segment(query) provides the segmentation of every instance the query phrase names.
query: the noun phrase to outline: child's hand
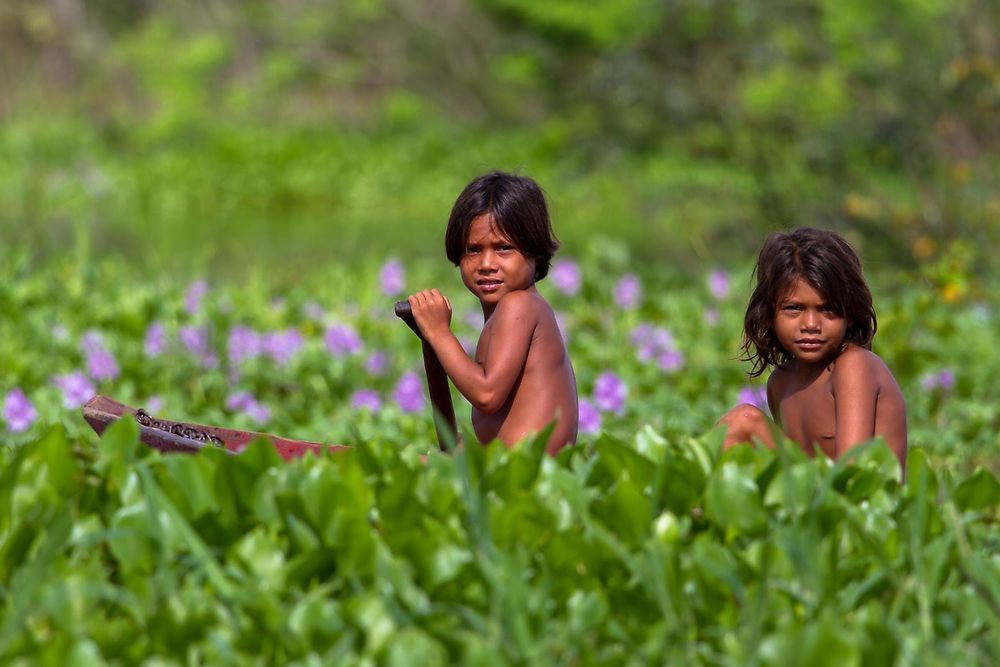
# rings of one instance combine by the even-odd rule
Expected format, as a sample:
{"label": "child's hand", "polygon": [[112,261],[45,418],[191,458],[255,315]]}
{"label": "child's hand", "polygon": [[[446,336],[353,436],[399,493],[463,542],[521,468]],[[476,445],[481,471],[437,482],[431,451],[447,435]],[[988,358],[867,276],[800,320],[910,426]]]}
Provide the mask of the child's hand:
{"label": "child's hand", "polygon": [[419,292],[408,298],[414,318],[424,338],[428,340],[445,332],[450,332],[450,324],[452,312],[449,300],[436,289],[432,289]]}

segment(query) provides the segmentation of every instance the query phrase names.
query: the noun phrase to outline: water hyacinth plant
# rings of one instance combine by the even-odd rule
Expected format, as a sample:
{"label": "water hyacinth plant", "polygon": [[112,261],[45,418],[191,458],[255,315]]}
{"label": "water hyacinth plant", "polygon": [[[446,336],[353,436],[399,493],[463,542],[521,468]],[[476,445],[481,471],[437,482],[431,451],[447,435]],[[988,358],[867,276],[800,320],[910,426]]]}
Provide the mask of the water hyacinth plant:
{"label": "water hyacinth plant", "polygon": [[[65,342],[36,354],[34,338],[50,341],[54,311],[41,313],[37,325],[0,319],[0,338],[16,352],[5,357],[0,489],[0,544],[0,660],[60,664],[66,656],[95,656],[90,662],[404,664],[799,664],[992,664],[1000,656],[996,545],[1000,483],[996,478],[996,395],[995,321],[943,301],[915,308],[907,293],[880,301],[879,353],[897,373],[911,409],[911,449],[903,484],[897,463],[876,443],[837,463],[789,449],[719,451],[721,436],[711,425],[737,401],[765,403],[762,387],[747,384],[737,330],[705,325],[705,311],[714,308],[720,322],[741,322],[743,304],[707,293],[697,275],[692,289],[675,289],[656,274],[637,274],[645,295],[629,309],[585,277],[619,274],[583,260],[577,297],[550,289],[580,384],[578,444],[552,457],[530,440],[513,449],[477,446],[470,432],[454,454],[439,455],[415,337],[391,315],[391,300],[350,274],[331,274],[288,291],[276,309],[273,294],[244,295],[225,285],[215,285],[192,320],[182,298],[146,287],[144,300],[95,273],[87,287],[130,313],[115,319],[85,304],[70,310]],[[229,457],[209,448],[195,456],[163,455],[139,444],[133,423],[122,420],[99,441],[79,415],[79,406],[99,390],[165,418],[267,431],[298,438],[351,445],[350,450],[283,463],[266,443]],[[55,308],[66,296],[42,281],[33,308]],[[113,358],[118,374],[92,368],[86,356],[99,346]],[[455,396],[460,426],[468,430],[468,406]],[[331,297],[323,285],[343,287],[351,299]],[[921,335],[932,326],[941,340]],[[580,293],[606,297],[584,302]]]}

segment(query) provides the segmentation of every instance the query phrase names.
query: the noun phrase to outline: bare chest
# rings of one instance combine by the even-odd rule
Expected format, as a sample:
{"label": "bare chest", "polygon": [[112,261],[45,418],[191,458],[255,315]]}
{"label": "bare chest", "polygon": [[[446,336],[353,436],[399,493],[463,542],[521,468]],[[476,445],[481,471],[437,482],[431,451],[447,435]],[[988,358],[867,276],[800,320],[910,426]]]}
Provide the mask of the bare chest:
{"label": "bare chest", "polygon": [[812,381],[806,384],[793,384],[785,389],[779,397],[779,405],[781,425],[787,436],[802,445],[807,453],[814,454],[816,446],[831,455],[835,451],[836,419],[835,399],[831,390],[830,373],[825,371]]}

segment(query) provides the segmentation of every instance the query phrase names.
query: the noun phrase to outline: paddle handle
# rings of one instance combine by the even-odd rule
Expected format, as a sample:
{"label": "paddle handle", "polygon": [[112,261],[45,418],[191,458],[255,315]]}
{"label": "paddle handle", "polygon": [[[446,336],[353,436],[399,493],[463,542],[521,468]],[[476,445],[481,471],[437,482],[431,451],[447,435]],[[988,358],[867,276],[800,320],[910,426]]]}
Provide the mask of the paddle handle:
{"label": "paddle handle", "polygon": [[394,308],[395,315],[405,322],[409,327],[419,338],[424,339],[415,320],[413,315],[411,306],[407,300],[395,301]]}

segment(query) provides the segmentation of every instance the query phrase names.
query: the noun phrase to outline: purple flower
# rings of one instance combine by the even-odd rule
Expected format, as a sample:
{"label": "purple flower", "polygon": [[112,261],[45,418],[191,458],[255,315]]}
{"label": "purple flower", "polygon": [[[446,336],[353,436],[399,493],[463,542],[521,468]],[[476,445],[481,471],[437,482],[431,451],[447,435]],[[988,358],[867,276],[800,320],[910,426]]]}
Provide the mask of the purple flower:
{"label": "purple flower", "polygon": [[593,396],[596,407],[605,412],[613,412],[620,415],[624,412],[625,402],[627,394],[627,386],[617,375],[610,371],[606,371],[595,379]]}
{"label": "purple flower", "polygon": [[737,399],[737,404],[748,404],[753,405],[762,410],[768,411],[767,396],[767,391],[765,386],[757,386],[745,385],[739,392]]}
{"label": "purple flower", "polygon": [[254,358],[260,354],[262,346],[261,336],[247,327],[239,325],[234,327],[230,330],[227,342],[227,352],[230,365],[234,366],[238,365],[244,360]]}
{"label": "purple flower", "polygon": [[953,369],[945,368],[938,373],[937,380],[938,386],[944,391],[950,391],[954,388],[956,379]]}
{"label": "purple flower", "polygon": [[710,326],[714,326],[718,324],[720,319],[720,313],[717,307],[711,306],[705,309],[703,315],[704,322]]}
{"label": "purple flower", "polygon": [[254,401],[244,408],[244,412],[250,419],[258,424],[264,424],[271,420],[271,413],[268,407],[265,405],[256,401]]}
{"label": "purple flower", "polygon": [[572,296],[578,293],[581,287],[582,281],[581,272],[578,265],[575,261],[567,259],[562,259],[553,261],[550,272],[550,277],[553,283],[558,290],[567,295]]}
{"label": "purple flower", "polygon": [[402,263],[397,259],[393,258],[385,262],[380,269],[379,274],[380,287],[383,294],[387,296],[394,296],[402,292],[405,286],[405,273]]}
{"label": "purple flower", "polygon": [[193,355],[197,357],[203,368],[210,369],[215,368],[218,364],[218,359],[209,348],[208,331],[206,327],[184,326],[179,330],[179,336],[186,349]]}
{"label": "purple flower", "polygon": [[203,357],[209,353],[208,342],[208,335],[207,331],[204,327],[192,326],[183,326],[179,332],[179,336],[182,343],[189,352],[196,356]]}
{"label": "purple flower", "polygon": [[422,383],[419,377],[414,372],[407,372],[401,377],[393,391],[393,400],[402,411],[408,413],[414,413],[422,410],[424,402]]}
{"label": "purple flower", "polygon": [[64,406],[69,409],[76,409],[82,406],[91,398],[96,394],[95,390],[89,379],[81,372],[77,371],[69,374],[55,376],[52,381],[54,385],[62,391]]}
{"label": "purple flower", "polygon": [[344,356],[348,354],[355,354],[361,351],[362,345],[361,341],[354,329],[348,325],[333,325],[326,329],[324,337],[325,343],[328,350],[333,356],[338,357]]}
{"label": "purple flower", "polygon": [[6,423],[8,431],[15,433],[20,433],[30,428],[37,418],[37,413],[33,405],[20,388],[14,388],[7,393],[4,399],[3,410],[3,419]]}
{"label": "purple flower", "polygon": [[378,412],[381,408],[381,401],[377,392],[370,389],[362,389],[353,393],[351,397],[351,408],[355,410],[366,409],[372,412]]}
{"label": "purple flower", "polygon": [[164,350],[166,346],[166,334],[164,325],[159,322],[153,322],[147,329],[144,342],[144,350],[147,357],[151,358],[159,356]]}
{"label": "purple flower", "polygon": [[382,375],[386,370],[388,363],[388,358],[386,354],[380,350],[376,350],[369,355],[365,361],[365,369],[368,374],[376,377]]}
{"label": "purple flower", "polygon": [[280,365],[287,365],[303,346],[303,339],[301,333],[295,329],[287,329],[282,331],[268,333],[263,336],[262,347],[265,354]]}
{"label": "purple flower", "polygon": [[724,271],[716,269],[710,272],[707,279],[709,289],[713,296],[718,300],[722,300],[728,295],[730,288],[730,281],[728,276]]}
{"label": "purple flower", "polygon": [[647,361],[655,360],[662,370],[668,371],[675,370],[683,363],[683,356],[678,350],[673,336],[670,330],[643,323],[637,326],[631,334],[631,343],[636,348],[638,358],[642,361]]}
{"label": "purple flower", "polygon": [[228,395],[226,402],[226,409],[232,412],[240,412],[247,416],[253,421],[259,424],[269,422],[271,415],[270,411],[266,406],[258,402],[249,392],[241,391]]}
{"label": "purple flower", "polygon": [[631,309],[637,306],[641,293],[641,287],[639,279],[635,274],[625,274],[616,284],[613,291],[615,301],[618,306],[623,309]]}
{"label": "purple flower", "polygon": [[675,349],[662,351],[657,358],[657,364],[660,369],[666,372],[673,372],[678,370],[683,367],[684,361],[684,357],[682,352]]}
{"label": "purple flower", "polygon": [[581,398],[578,405],[579,409],[579,415],[578,428],[580,433],[588,435],[597,433],[601,427],[602,418],[600,413],[588,399]]}
{"label": "purple flower", "polygon": [[115,379],[119,374],[119,368],[114,358],[104,345],[99,335],[94,332],[89,332],[83,336],[81,343],[85,356],[89,375],[95,381]]}
{"label": "purple flower", "polygon": [[243,410],[255,401],[252,395],[245,391],[239,391],[229,395],[226,400],[226,409],[232,412],[238,412]]}
{"label": "purple flower", "polygon": [[186,312],[193,317],[200,309],[202,300],[208,291],[208,284],[203,280],[198,280],[190,285],[184,297],[185,307]]}
{"label": "purple flower", "polygon": [[923,375],[920,382],[921,386],[924,390],[929,392],[939,389],[946,392],[950,391],[954,388],[955,382],[955,375],[953,370],[945,368],[938,372],[930,372]]}

